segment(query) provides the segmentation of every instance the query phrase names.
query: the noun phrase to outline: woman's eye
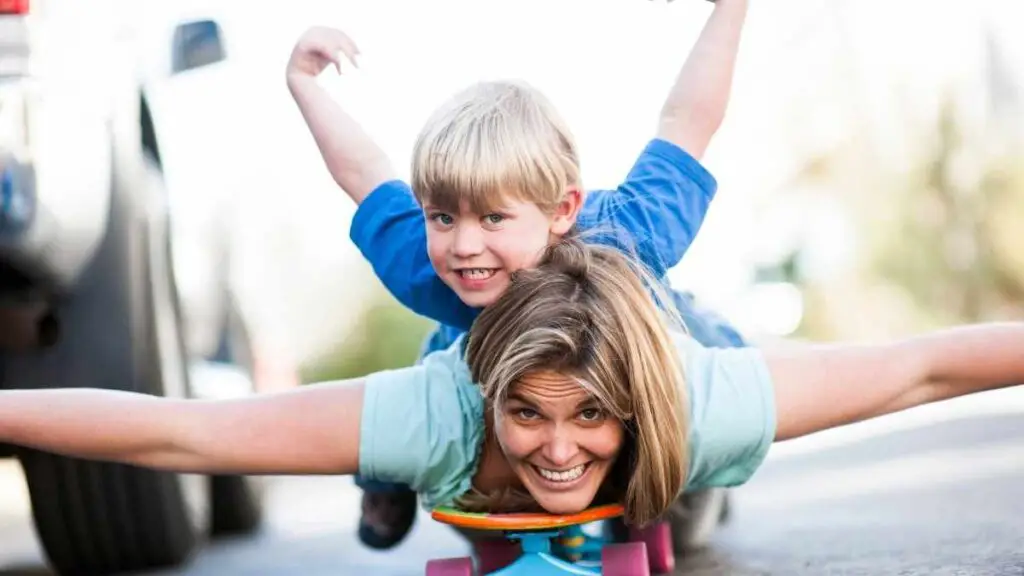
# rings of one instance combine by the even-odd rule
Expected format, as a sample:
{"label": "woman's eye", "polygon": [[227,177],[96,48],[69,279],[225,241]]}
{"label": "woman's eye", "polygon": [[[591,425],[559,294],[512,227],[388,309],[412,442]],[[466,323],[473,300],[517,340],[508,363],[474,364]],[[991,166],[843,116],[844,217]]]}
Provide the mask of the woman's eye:
{"label": "woman's eye", "polygon": [[539,418],[539,414],[535,410],[528,408],[521,408],[516,411],[516,415],[521,419],[530,420],[534,419]]}
{"label": "woman's eye", "polygon": [[594,421],[599,420],[603,417],[603,412],[597,408],[588,408],[581,411],[580,416],[582,420],[589,421]]}

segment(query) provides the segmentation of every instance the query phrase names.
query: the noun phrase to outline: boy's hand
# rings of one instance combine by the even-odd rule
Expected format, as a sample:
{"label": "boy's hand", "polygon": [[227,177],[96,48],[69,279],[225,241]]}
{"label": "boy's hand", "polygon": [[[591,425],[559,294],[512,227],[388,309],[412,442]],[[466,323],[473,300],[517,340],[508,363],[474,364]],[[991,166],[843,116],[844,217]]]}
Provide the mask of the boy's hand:
{"label": "boy's hand", "polygon": [[325,27],[313,27],[306,31],[296,42],[286,68],[287,85],[312,135],[330,173],[338,185],[358,204],[372,191],[384,182],[395,179],[395,172],[386,154],[365,130],[317,83],[317,78],[327,66],[334,64],[340,74],[342,60],[347,59],[355,67],[359,51],[354,42],[341,30]]}
{"label": "boy's hand", "polygon": [[287,78],[300,77],[317,77],[329,64],[334,64],[339,74],[341,73],[341,58],[347,59],[353,66],[357,66],[355,58],[360,52],[354,42],[343,32],[337,29],[317,26],[309,29],[297,41],[288,62],[286,72]]}

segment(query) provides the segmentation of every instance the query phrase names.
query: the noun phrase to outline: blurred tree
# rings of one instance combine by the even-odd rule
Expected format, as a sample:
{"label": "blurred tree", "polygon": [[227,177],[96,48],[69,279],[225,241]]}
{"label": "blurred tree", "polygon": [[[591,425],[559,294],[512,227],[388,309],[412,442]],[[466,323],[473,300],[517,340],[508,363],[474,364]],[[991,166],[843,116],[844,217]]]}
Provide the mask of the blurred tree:
{"label": "blurred tree", "polygon": [[[1024,311],[1024,229],[1019,220],[1024,211],[1024,150],[1014,146],[990,146],[968,139],[952,102],[944,107],[935,126],[920,139],[930,144],[907,168],[870,160],[871,149],[855,134],[845,144],[809,161],[795,180],[795,188],[817,194],[836,195],[857,232],[858,264],[844,275],[820,281],[803,279],[806,299],[804,320],[799,335],[824,339],[876,336],[965,322],[1007,317]],[[997,128],[990,126],[981,132],[985,140],[1001,138]]]}
{"label": "blurred tree", "polygon": [[985,157],[983,150],[971,152],[958,127],[952,107],[948,105],[941,114],[932,154],[894,188],[891,203],[891,226],[879,226],[873,235],[872,270],[880,279],[897,285],[908,292],[917,306],[939,323],[974,321],[1005,316],[1007,306],[1020,307],[1024,302],[1024,260],[1019,254],[1024,246],[1024,227],[1007,216],[1024,214],[1024,176],[1011,157]]}
{"label": "blurred tree", "polygon": [[370,373],[388,369],[410,366],[414,364],[419,354],[423,340],[435,324],[431,321],[409,311],[381,288],[377,304],[370,307],[351,336],[338,344],[335,351],[318,361],[311,362],[303,369],[302,378],[303,382],[312,382],[360,377]]}

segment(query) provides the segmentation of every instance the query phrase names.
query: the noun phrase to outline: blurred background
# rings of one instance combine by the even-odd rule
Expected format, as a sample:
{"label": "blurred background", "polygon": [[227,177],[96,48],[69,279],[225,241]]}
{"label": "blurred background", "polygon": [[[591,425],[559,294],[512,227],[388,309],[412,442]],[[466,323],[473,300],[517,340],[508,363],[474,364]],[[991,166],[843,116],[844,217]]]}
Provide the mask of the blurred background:
{"label": "blurred background", "polygon": [[[159,86],[165,176],[175,228],[174,259],[193,348],[214,349],[217,335],[197,328],[224,311],[221,299],[229,298],[253,343],[257,375],[268,389],[411,365],[432,323],[405,310],[384,290],[347,236],[355,207],[332,181],[284,84],[284,67],[296,38],[311,24],[340,27],[356,40],[363,54],[359,69],[325,73],[322,82],[386,149],[406,177],[413,139],[429,113],[455,90],[482,78],[523,77],[547,93],[567,118],[581,147],[585,188],[612,188],[619,183],[654,132],[660,105],[712,7],[707,1],[597,0],[293,0],[283,3],[218,0],[76,0],[33,3],[75,15],[51,42],[86,47],[100,34],[127,33],[138,39],[140,62],[163,63],[167,29],[193,18],[211,18],[221,27],[225,59],[181,74]],[[752,0],[727,118],[703,161],[720,183],[716,199],[694,246],[670,275],[674,287],[690,291],[758,341],[879,339],[961,322],[1024,317],[1024,125],[1024,39],[1020,3],[1013,0]],[[825,534],[817,518],[820,501],[916,485],[921,475],[955,481],[967,469],[977,478],[1018,470],[1024,434],[1010,447],[992,416],[977,440],[991,450],[955,452],[959,468],[923,457],[898,470],[871,465],[838,477],[825,472],[841,468],[834,460],[792,476],[764,473],[765,482],[745,488],[747,514],[786,512],[799,523],[726,534],[722,548],[758,566],[758,546],[786,535]],[[428,528],[396,557],[367,552],[354,542],[358,493],[318,480],[301,479],[282,484],[269,503],[271,531],[298,553],[287,557],[283,546],[211,552],[216,559],[188,573],[257,570],[243,558],[254,553],[273,571],[318,572],[344,551],[346,561],[395,571],[463,544]],[[775,447],[773,459],[900,429],[922,428],[946,414],[1024,413],[1024,400],[1018,390],[919,411]],[[0,534],[8,547],[36,550],[26,522],[8,530],[5,513],[27,516],[27,505],[0,500]],[[925,520],[946,501],[966,501],[959,492],[890,509],[895,531],[914,513]],[[882,530],[868,541],[856,519],[857,535],[839,534],[837,541],[899,556],[899,539]],[[993,487],[986,503],[1001,510],[1021,500],[1017,488]],[[94,82],[120,55],[97,57],[78,81]],[[1006,525],[992,515],[984,517],[992,554]],[[974,437],[957,429],[926,445],[946,447],[948,439]],[[0,480],[5,494],[23,494],[23,487]],[[326,563],[303,564],[303,554]],[[226,283],[227,298],[211,287]],[[802,495],[810,506],[793,511]],[[889,444],[867,451],[885,455]],[[932,554],[926,537],[918,548]]]}
{"label": "blurred background", "polygon": [[[754,336],[822,339],[882,337],[957,322],[1015,315],[1024,303],[1024,251],[1014,249],[1024,238],[1021,156],[1024,152],[1024,43],[1013,25],[1019,7],[1012,1],[781,1],[752,3],[729,113],[705,160],[721,187],[699,239],[671,276],[676,287],[690,290]],[[399,309],[381,290],[346,237],[353,206],[331,183],[280,78],[292,42],[312,21],[341,27],[355,38],[364,54],[360,69],[339,79],[330,70],[323,80],[405,168],[414,135],[432,108],[456,89],[482,77],[523,77],[545,90],[567,116],[581,146],[587,188],[616,186],[653,130],[659,105],[709,10],[702,2],[557,1],[553,2],[305,2],[292,2],[287,9],[225,6],[223,20],[237,46],[224,66],[233,72],[230,90],[238,95],[239,124],[267,138],[241,138],[229,151],[249,164],[270,168],[259,175],[265,185],[233,190],[239,237],[274,230],[258,250],[239,239],[236,250],[271,276],[287,279],[277,302],[281,322],[308,379],[356,374],[413,359],[427,323]],[[371,343],[382,335],[402,336],[404,348],[392,358],[380,358]],[[243,283],[259,301],[261,281]]]}

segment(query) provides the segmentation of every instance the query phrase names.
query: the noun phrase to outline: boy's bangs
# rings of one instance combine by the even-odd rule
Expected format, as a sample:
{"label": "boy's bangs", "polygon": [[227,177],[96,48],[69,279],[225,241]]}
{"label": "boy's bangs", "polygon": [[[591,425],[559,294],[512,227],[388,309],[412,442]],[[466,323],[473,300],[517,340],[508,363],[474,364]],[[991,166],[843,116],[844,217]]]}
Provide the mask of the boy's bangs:
{"label": "boy's bangs", "polygon": [[555,167],[537,157],[532,157],[511,146],[502,152],[499,145],[481,146],[474,142],[467,142],[462,146],[456,146],[442,155],[434,155],[434,161],[424,168],[420,180],[423,204],[457,215],[462,205],[478,215],[500,212],[511,203],[520,202],[534,203],[544,208],[557,203],[564,189]]}
{"label": "boy's bangs", "polygon": [[423,204],[449,214],[459,214],[463,206],[476,215],[483,215],[500,212],[511,203],[524,200],[517,187],[511,186],[507,180],[479,173],[467,178],[448,178],[424,189]]}

